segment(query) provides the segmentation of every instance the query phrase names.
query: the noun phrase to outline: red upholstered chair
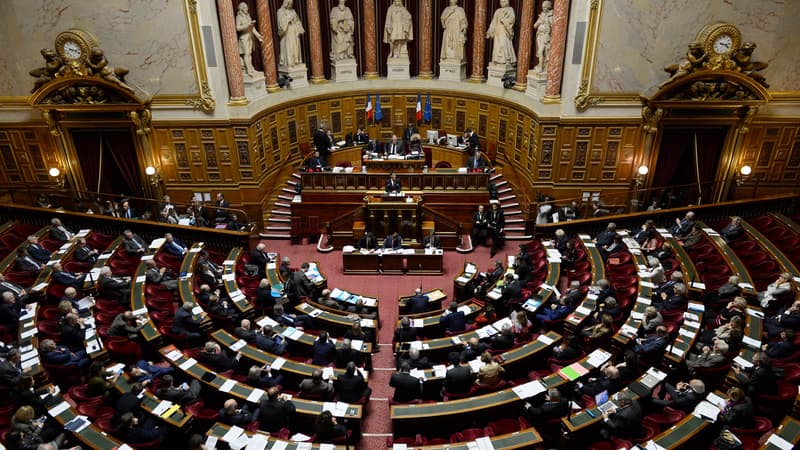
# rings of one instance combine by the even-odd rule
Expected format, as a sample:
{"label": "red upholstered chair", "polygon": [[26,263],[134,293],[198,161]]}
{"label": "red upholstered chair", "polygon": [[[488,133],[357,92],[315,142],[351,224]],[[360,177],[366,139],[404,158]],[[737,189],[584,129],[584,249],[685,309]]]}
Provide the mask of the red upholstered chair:
{"label": "red upholstered chair", "polygon": [[388,437],[386,440],[386,444],[387,448],[392,448],[394,444],[405,444],[410,447],[420,446],[424,445],[421,434],[418,434],[414,437],[406,437],[394,438]]}
{"label": "red upholstered chair", "polygon": [[478,438],[486,436],[490,436],[491,431],[485,428],[470,428],[457,432],[451,435],[450,440],[451,443],[456,443],[473,441]]}
{"label": "red upholstered chair", "polygon": [[469,391],[465,393],[453,393],[446,391],[443,392],[443,401],[447,401],[459,399],[468,398],[472,396],[477,392],[477,388],[473,385]]}
{"label": "red upholstered chair", "polygon": [[99,427],[103,431],[112,435],[118,431],[117,429],[112,427],[111,422],[111,417],[99,417],[92,422]]}
{"label": "red upholstered chair", "polygon": [[742,428],[730,427],[730,431],[734,433],[737,437],[745,435],[750,436],[757,438],[761,436],[772,428],[773,425],[769,418],[757,416],[753,418],[754,425],[749,428]]}
{"label": "red upholstered chair", "polygon": [[715,386],[720,384],[727,374],[731,367],[731,363],[729,362],[718,367],[708,368],[696,368],[694,377],[702,380],[706,386]]}
{"label": "red upholstered chair", "polygon": [[629,441],[635,444],[639,444],[644,443],[652,439],[658,432],[658,428],[654,426],[644,422],[642,424],[643,436],[635,438],[629,438]]}
{"label": "red upholstered chair", "polygon": [[106,343],[106,348],[112,360],[127,363],[134,364],[141,359],[142,352],[140,347],[136,342],[130,341],[111,341]]}
{"label": "red upholstered chair", "polygon": [[506,418],[496,420],[491,422],[487,424],[487,428],[491,431],[492,435],[496,436],[510,433],[515,432],[528,427],[522,427],[521,422],[525,420],[521,418],[516,419]]}
{"label": "red upholstered chair", "polygon": [[196,420],[208,423],[212,422],[216,420],[219,414],[218,410],[205,407],[204,400],[202,399],[197,400],[197,401],[190,403],[185,406],[186,411],[194,417],[194,420]]}
{"label": "red upholstered chair", "polygon": [[682,411],[674,409],[670,407],[665,407],[662,412],[658,412],[647,415],[644,419],[644,421],[662,430],[667,428],[679,422],[687,414]]}
{"label": "red upholstered chair", "polygon": [[611,437],[611,442],[607,441],[601,441],[593,443],[589,448],[589,450],[622,450],[620,449],[628,450],[632,448],[634,444],[629,441],[622,439]]}
{"label": "red upholstered chair", "polygon": [[774,395],[762,394],[756,395],[753,402],[755,406],[756,413],[764,416],[776,421],[778,421],[790,410],[797,392],[797,386],[782,381],[778,381],[778,394]]}
{"label": "red upholstered chair", "polygon": [[102,402],[102,397],[96,396],[89,396],[87,393],[88,386],[83,384],[78,384],[70,387],[68,390],[69,397],[78,403],[88,403],[93,401],[98,400]]}

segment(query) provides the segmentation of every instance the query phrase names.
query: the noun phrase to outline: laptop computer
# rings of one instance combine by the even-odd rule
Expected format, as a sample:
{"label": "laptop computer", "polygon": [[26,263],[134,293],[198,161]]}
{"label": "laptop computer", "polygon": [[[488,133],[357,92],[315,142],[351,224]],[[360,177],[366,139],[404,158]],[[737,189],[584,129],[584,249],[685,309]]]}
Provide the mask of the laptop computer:
{"label": "laptop computer", "polygon": [[613,401],[609,401],[608,391],[605,390],[595,395],[595,400],[597,407],[602,413],[606,413],[609,409],[618,407]]}

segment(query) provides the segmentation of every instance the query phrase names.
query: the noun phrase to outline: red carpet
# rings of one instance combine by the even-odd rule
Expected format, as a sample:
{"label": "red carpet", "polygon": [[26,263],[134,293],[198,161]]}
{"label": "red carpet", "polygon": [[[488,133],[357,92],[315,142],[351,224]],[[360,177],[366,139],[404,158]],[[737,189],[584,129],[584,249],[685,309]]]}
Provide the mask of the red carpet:
{"label": "red carpet", "polygon": [[[394,369],[391,342],[398,314],[396,301],[400,296],[412,294],[416,288],[422,285],[423,290],[439,288],[446,292],[450,301],[453,295],[453,281],[461,271],[466,260],[475,263],[481,271],[491,269],[493,259],[489,257],[489,248],[481,247],[469,254],[461,254],[454,251],[446,252],[444,256],[444,274],[439,276],[393,275],[344,275],[342,271],[342,262],[341,253],[337,251],[325,254],[316,251],[316,246],[311,244],[293,245],[287,240],[264,240],[268,252],[276,252],[282,256],[290,256],[292,267],[297,267],[305,261],[318,261],[320,269],[328,279],[328,286],[335,287],[366,296],[378,298],[382,326],[378,334],[378,341],[380,352],[373,355],[374,370],[370,375],[369,384],[373,391],[372,399],[366,409],[367,414],[361,429],[365,435],[357,449],[377,449],[386,448],[386,437],[391,435],[388,401],[394,390],[387,385]],[[516,244],[507,242],[506,251],[496,255],[495,259],[501,258],[505,260],[506,252],[514,254],[518,251]]]}

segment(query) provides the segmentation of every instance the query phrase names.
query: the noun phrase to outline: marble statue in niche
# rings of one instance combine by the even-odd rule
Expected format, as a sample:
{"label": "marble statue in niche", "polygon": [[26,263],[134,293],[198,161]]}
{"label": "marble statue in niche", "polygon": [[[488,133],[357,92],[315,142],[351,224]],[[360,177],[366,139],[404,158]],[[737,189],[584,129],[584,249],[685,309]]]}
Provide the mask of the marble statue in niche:
{"label": "marble statue in niche", "polygon": [[515,18],[515,13],[508,0],[500,0],[500,7],[495,12],[486,34],[486,39],[493,39],[493,45],[491,59],[491,64],[504,65],[512,65],[516,63],[516,57],[513,42]]}
{"label": "marble statue in niche", "polygon": [[413,31],[412,16],[403,4],[403,0],[394,0],[393,4],[388,8],[385,25],[383,42],[390,45],[390,51],[389,58],[407,58],[408,54],[407,43],[413,40]]}
{"label": "marble statue in niche", "polygon": [[351,9],[346,6],[346,0],[339,0],[338,6],[332,8],[330,14],[331,36],[331,60],[335,61],[353,59],[354,49],[353,41],[354,23],[354,18]]}
{"label": "marble statue in niche", "polygon": [[548,59],[550,54],[552,24],[553,18],[552,1],[546,0],[542,4],[542,10],[534,25],[534,29],[536,29],[536,54],[538,62],[534,68],[534,72],[546,72]]}
{"label": "marble statue in niche", "polygon": [[449,6],[445,8],[441,16],[441,22],[443,29],[442,44],[440,56],[440,60],[461,62],[464,61],[464,51],[467,35],[466,35],[468,24],[466,15],[464,9],[458,5],[458,0],[450,0]]}
{"label": "marble statue in niche", "polygon": [[257,30],[255,26],[256,22],[249,13],[249,8],[247,3],[243,1],[238,4],[238,10],[235,22],[236,28],[238,35],[238,45],[242,69],[244,74],[252,78],[257,73],[253,66],[252,59],[254,47],[254,38],[263,43],[263,37]]}
{"label": "marble statue in niche", "polygon": [[283,67],[291,67],[303,64],[300,37],[305,31],[297,12],[293,8],[293,0],[284,0],[282,5],[277,13],[278,33],[280,37],[280,44],[279,65]]}

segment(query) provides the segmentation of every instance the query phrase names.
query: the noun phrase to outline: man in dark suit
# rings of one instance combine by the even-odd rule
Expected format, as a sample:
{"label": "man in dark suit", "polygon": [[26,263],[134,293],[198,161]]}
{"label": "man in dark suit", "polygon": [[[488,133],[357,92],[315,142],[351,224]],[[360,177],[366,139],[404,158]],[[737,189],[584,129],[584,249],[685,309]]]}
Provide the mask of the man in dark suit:
{"label": "man in dark suit", "polygon": [[316,288],[306,274],[310,267],[309,263],[303,263],[300,268],[300,270],[295,271],[292,275],[293,287],[295,291],[294,293],[298,298],[305,297],[316,298],[315,291]]}
{"label": "man in dark suit", "polygon": [[[659,393],[658,398],[653,398],[652,403],[657,406],[662,408],[668,406],[688,413],[694,410],[695,406],[703,399],[705,392],[705,385],[702,380],[697,379],[693,379],[688,382],[679,382],[674,386],[668,383],[664,383]],[[665,400],[665,394],[669,394],[670,400]]]}
{"label": "man in dark suit", "polygon": [[175,279],[171,272],[167,273],[167,267],[158,267],[155,260],[153,259],[144,261],[146,269],[145,274],[147,284],[158,284],[172,291],[177,291],[178,287],[178,280]]}
{"label": "man in dark suit", "polygon": [[688,305],[688,301],[685,296],[686,292],[686,285],[682,283],[676,283],[673,288],[673,295],[669,296],[666,292],[662,292],[660,297],[662,301],[659,304],[657,301],[655,307],[661,311],[680,311],[685,310]]}
{"label": "man in dark suit", "polygon": [[0,358],[0,385],[10,388],[16,387],[23,375],[23,371],[20,366],[20,351],[16,348],[11,348],[8,352],[5,358]]}
{"label": "man in dark suit", "polygon": [[423,295],[421,289],[417,288],[415,291],[415,295],[410,298],[407,305],[407,314],[417,314],[426,312],[428,309],[429,298],[427,295]]}
{"label": "man in dark suit", "polygon": [[334,392],[334,387],[329,383],[323,380],[322,375],[322,371],[319,369],[315,369],[312,373],[311,378],[307,378],[302,380],[299,385],[299,392],[305,396],[317,399],[321,399],[326,401],[332,399]]}
{"label": "man in dark suit", "polygon": [[472,336],[467,342],[459,357],[467,361],[473,360],[489,349],[488,345],[482,342],[476,337]]}
{"label": "man in dark suit", "polygon": [[690,232],[695,222],[695,213],[692,211],[688,211],[683,219],[676,218],[675,221],[676,225],[671,230],[675,238],[681,239],[687,236]]}
{"label": "man in dark suit", "polygon": [[274,385],[267,391],[267,395],[262,399],[259,408],[259,414],[257,418],[260,423],[259,429],[272,433],[276,432],[283,428],[289,427],[293,421],[296,411],[295,405],[290,400],[284,400],[279,397],[280,389]]}
{"label": "man in dark suit", "polygon": [[443,386],[443,390],[445,394],[449,393],[454,394],[464,394],[470,391],[475,379],[475,375],[471,371],[468,361],[463,354],[462,354],[459,360],[459,364],[447,371]]}
{"label": "man in dark suit", "polygon": [[7,291],[0,294],[0,325],[5,326],[12,335],[17,335],[19,324],[19,318],[26,313],[22,303],[16,299],[11,291]]}
{"label": "man in dark suit", "polygon": [[416,126],[413,125],[413,123],[409,123],[407,127],[404,130],[403,136],[403,140],[406,144],[410,143],[411,139],[411,138],[414,134],[418,134],[419,132]]}
{"label": "man in dark suit", "polygon": [[371,391],[360,372],[357,371],[355,363],[351,361],[347,365],[345,369],[345,373],[337,377],[334,385],[336,400],[348,403],[356,403],[363,397],[369,399]]}
{"label": "man in dark suit", "polygon": [[393,399],[394,402],[403,403],[421,398],[422,392],[422,381],[419,379],[410,375],[410,365],[406,362],[401,362],[399,371],[393,374],[390,379],[390,387],[395,388]]}
{"label": "man in dark suit", "polygon": [[507,350],[513,347],[515,343],[513,332],[511,326],[506,322],[502,327],[499,333],[492,338],[490,346],[494,350]]}
{"label": "man in dark suit", "polygon": [[256,332],[255,337],[256,346],[262,350],[277,355],[283,355],[286,351],[287,343],[284,337],[276,333],[271,325],[267,324],[262,327],[260,331]]}
{"label": "man in dark suit", "polygon": [[256,332],[251,329],[251,323],[249,319],[242,319],[239,327],[234,328],[233,335],[249,344],[255,344],[256,340]]}
{"label": "man in dark suit", "polygon": [[387,155],[403,155],[405,152],[403,143],[398,140],[397,136],[393,134],[390,142],[386,143],[384,147],[384,153]]}
{"label": "man in dark suit", "polygon": [[42,263],[46,263],[51,258],[51,252],[44,248],[38,241],[38,237],[32,235],[27,238],[28,242],[27,250],[29,255],[36,260]]}
{"label": "man in dark suit", "polygon": [[22,247],[17,249],[15,261],[15,269],[19,271],[30,272],[38,272],[43,268],[43,264],[32,257],[28,253],[26,248]]}
{"label": "man in dark suit", "polygon": [[443,314],[439,321],[447,332],[460,332],[465,330],[466,326],[466,317],[463,311],[458,311],[458,304],[455,302],[451,302],[448,307],[448,308]]}
{"label": "man in dark suit", "polygon": [[662,353],[669,343],[669,337],[666,326],[661,325],[656,328],[656,335],[645,338],[637,338],[636,341],[635,350],[640,358],[659,355]]}
{"label": "man in dark suit", "polygon": [[323,160],[327,160],[330,152],[331,143],[326,134],[324,127],[320,126],[313,134],[313,141],[315,149],[319,154]]}
{"label": "man in dark suit", "polygon": [[301,314],[292,314],[284,312],[284,305],[276,304],[273,309],[273,319],[283,326],[288,326],[302,329],[306,328],[313,329],[313,321],[310,316]]}
{"label": "man in dark suit", "polygon": [[369,140],[369,135],[365,132],[364,132],[362,128],[358,128],[358,129],[353,138],[355,144],[365,144],[370,141]]}
{"label": "man in dark suit", "polygon": [[[177,308],[171,329],[173,333],[186,335],[191,340],[195,342],[203,337],[200,329],[201,321],[194,318],[192,312],[194,304],[190,302],[186,302],[179,308]],[[202,311],[201,316],[205,317],[206,313]]]}
{"label": "man in dark suit", "polygon": [[230,203],[224,196],[223,192],[219,192],[216,194],[215,209],[215,222],[226,222],[230,215]]}
{"label": "man in dark suit", "polygon": [[136,212],[130,205],[129,201],[126,200],[121,203],[121,206],[119,212],[119,217],[129,219],[137,219],[138,217]]}
{"label": "man in dark suit", "polygon": [[438,235],[436,235],[435,231],[431,230],[430,234],[423,239],[423,246],[426,248],[441,248],[441,241]]}
{"label": "man in dark suit", "polygon": [[470,128],[468,128],[465,133],[465,138],[466,136],[465,142],[468,146],[469,149],[474,150],[480,150],[480,143],[479,136]]}
{"label": "man in dark suit", "polygon": [[357,247],[360,249],[365,249],[372,250],[376,249],[378,244],[377,240],[374,235],[370,232],[365,232],[365,234],[359,239]]}
{"label": "man in dark suit", "polygon": [[385,193],[397,193],[402,191],[402,186],[401,181],[397,178],[395,173],[391,171],[390,178],[386,181],[385,188]]}
{"label": "man in dark suit", "polygon": [[174,379],[172,375],[165,375],[161,377],[155,393],[158,398],[162,400],[167,400],[176,403],[185,404],[194,402],[199,398],[202,388],[198,379],[193,379],[188,385],[174,386]]}
{"label": "man in dark suit", "polygon": [[258,274],[259,278],[265,278],[266,274],[266,266],[269,261],[266,251],[266,245],[262,243],[258,243],[255,247],[251,252],[250,257],[250,263],[258,268]]}
{"label": "man in dark suit", "polygon": [[70,351],[66,346],[57,346],[55,342],[51,339],[44,339],[39,346],[39,351],[43,362],[51,364],[66,366],[77,366],[81,368],[88,367],[90,360],[83,350],[75,352]]}
{"label": "man in dark suit", "polygon": [[317,340],[314,343],[312,347],[312,364],[322,366],[326,366],[332,363],[335,359],[336,347],[335,343],[330,340],[329,339],[327,330],[320,330]]}
{"label": "man in dark suit", "polygon": [[77,314],[71,313],[66,315],[64,321],[61,326],[60,343],[74,352],[79,351],[84,349],[84,345],[86,333],[86,328],[82,320],[78,318]]}
{"label": "man in dark suit", "polygon": [[492,235],[492,244],[490,253],[490,257],[494,257],[498,250],[503,247],[503,237],[505,222],[504,214],[500,207],[499,203],[492,203],[492,209],[489,213],[488,220],[488,228]]}
{"label": "man in dark suit", "polygon": [[607,228],[596,235],[594,240],[597,247],[600,248],[608,246],[612,244],[614,239],[617,235],[616,230],[616,224],[612,222],[613,223],[608,223]]}
{"label": "man in dark suit", "polygon": [[800,329],[800,300],[794,302],[790,307],[785,308],[773,317],[767,317],[764,321],[764,328],[770,338],[773,338],[779,334],[784,329],[789,329],[796,330]]}
{"label": "man in dark suit", "polygon": [[187,248],[175,239],[171,233],[166,233],[164,236],[165,241],[162,248],[165,252],[176,257],[183,258],[187,252]]}
{"label": "man in dark suit", "polygon": [[388,249],[397,250],[402,248],[403,242],[403,238],[399,235],[400,234],[396,232],[391,235],[387,236],[385,240],[383,245],[383,249]]}
{"label": "man in dark suit", "polygon": [[239,409],[236,399],[229,399],[224,402],[223,407],[219,410],[219,414],[217,420],[222,423],[233,426],[246,427],[253,419],[253,413],[249,410],[248,405],[244,405]]}
{"label": "man in dark suit", "polygon": [[769,363],[769,359],[764,352],[755,352],[752,357],[753,366],[747,369],[742,368],[737,364],[733,365],[733,370],[739,383],[746,394],[751,396],[764,394],[771,395],[776,395],[778,391],[777,380],[777,376]]}
{"label": "man in dark suit", "polygon": [[272,289],[267,278],[262,278],[256,291],[256,304],[261,306],[262,308],[271,309],[276,305],[276,301],[272,294]]}
{"label": "man in dark suit", "polygon": [[130,255],[140,255],[144,253],[147,249],[147,245],[143,239],[134,233],[130,230],[123,230],[123,245],[126,252]]}
{"label": "man in dark suit", "polygon": [[473,246],[483,245],[488,235],[488,215],[484,209],[484,205],[479,205],[478,210],[473,215],[471,237]]}
{"label": "man in dark suit", "polygon": [[59,262],[52,265],[51,280],[55,282],[63,285],[75,287],[77,289],[82,288],[86,274],[82,273],[76,273],[64,271],[62,266]]}
{"label": "man in dark suit", "polygon": [[487,167],[488,163],[480,151],[481,150],[476,150],[473,156],[469,158],[467,166],[470,169],[483,169]]}
{"label": "man in dark suit", "polygon": [[27,297],[28,294],[26,289],[21,286],[6,279],[2,273],[0,273],[0,294],[7,292],[11,292],[16,300],[24,303],[24,301]]}
{"label": "man in dark suit", "polygon": [[563,399],[559,390],[555,388],[550,388],[545,395],[545,402],[538,406],[534,406],[527,402],[524,404],[522,414],[530,423],[545,423],[550,420],[567,416],[571,411],[569,403],[566,399]]}
{"label": "man in dark suit", "polygon": [[74,237],[74,233],[70,232],[61,222],[59,218],[52,218],[51,221],[50,236],[57,240],[62,241],[66,241],[70,240]]}
{"label": "man in dark suit", "polygon": [[142,415],[142,411],[140,409],[142,399],[138,396],[144,389],[143,383],[136,382],[131,386],[131,390],[123,393],[117,401],[114,411],[114,414],[111,419],[111,425],[114,427],[118,427],[121,416],[127,413],[132,413],[136,416]]}
{"label": "man in dark suit", "polygon": [[642,436],[642,426],[643,412],[641,407],[637,401],[632,399],[632,395],[628,391],[623,391],[617,395],[616,402],[620,408],[612,408],[603,413],[603,421],[606,427],[601,431],[601,435],[607,440],[612,436],[623,438],[636,438]]}
{"label": "man in dark suit", "polygon": [[393,343],[402,342],[415,341],[418,333],[416,328],[411,327],[411,320],[407,317],[403,317],[400,321],[400,326],[395,330],[393,339]]}
{"label": "man in dark suit", "polygon": [[198,361],[212,369],[218,372],[224,372],[230,370],[236,370],[238,367],[241,354],[237,353],[235,357],[231,358],[221,349],[220,345],[212,341],[206,343],[204,349],[198,354]]}
{"label": "man in dark suit", "polygon": [[312,157],[309,158],[307,162],[307,166],[309,169],[320,170],[325,166],[324,162],[320,156],[320,151],[315,151]]}
{"label": "man in dark suit", "polygon": [[101,292],[105,295],[116,298],[120,303],[129,305],[130,299],[130,282],[126,279],[118,279],[112,276],[111,268],[107,266],[103,266],[100,270],[98,277],[98,281]]}
{"label": "man in dark suit", "polygon": [[74,259],[80,262],[83,262],[93,264],[96,262],[99,252],[97,249],[93,249],[89,247],[85,238],[79,238],[73,254]]}

